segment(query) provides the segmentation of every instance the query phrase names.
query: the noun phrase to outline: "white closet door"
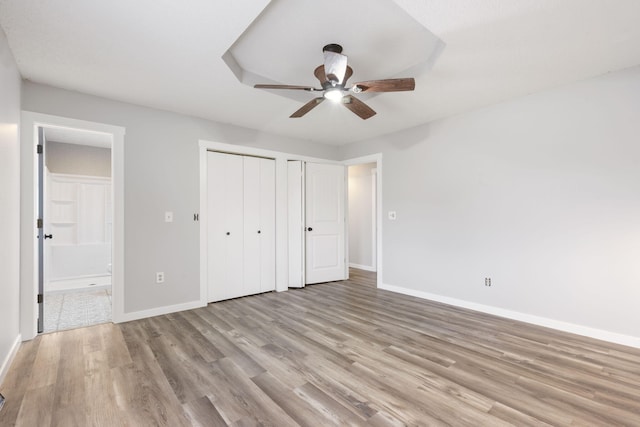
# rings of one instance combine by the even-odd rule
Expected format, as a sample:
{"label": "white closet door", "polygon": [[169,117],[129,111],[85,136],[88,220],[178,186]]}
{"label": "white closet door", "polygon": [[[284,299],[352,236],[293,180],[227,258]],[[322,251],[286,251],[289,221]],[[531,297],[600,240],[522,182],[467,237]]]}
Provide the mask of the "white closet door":
{"label": "white closet door", "polygon": [[260,159],[260,249],[260,292],[263,292],[275,290],[275,183],[275,161],[268,159]]}
{"label": "white closet door", "polygon": [[307,163],[305,192],[306,206],[306,284],[342,280],[346,278],[345,255],[345,168],[341,165]]}
{"label": "white closet door", "polygon": [[305,284],[304,263],[304,225],[305,221],[304,214],[304,163],[301,161],[288,161],[288,186],[287,190],[288,194],[288,287],[302,288]]}
{"label": "white closet door", "polygon": [[239,156],[219,153],[208,152],[208,198],[207,202],[208,222],[208,300],[212,302],[235,297],[243,295],[243,157]]}
{"label": "white closet door", "polygon": [[260,181],[260,163],[261,159],[253,157],[244,157],[244,181],[243,185],[244,191],[244,289],[246,295],[259,293],[261,288],[260,279],[260,240],[261,236],[260,229],[260,205],[261,197],[260,192],[261,188]]}
{"label": "white closet door", "polygon": [[244,286],[246,295],[275,290],[275,284],[275,161],[268,159],[245,157],[244,162]]}

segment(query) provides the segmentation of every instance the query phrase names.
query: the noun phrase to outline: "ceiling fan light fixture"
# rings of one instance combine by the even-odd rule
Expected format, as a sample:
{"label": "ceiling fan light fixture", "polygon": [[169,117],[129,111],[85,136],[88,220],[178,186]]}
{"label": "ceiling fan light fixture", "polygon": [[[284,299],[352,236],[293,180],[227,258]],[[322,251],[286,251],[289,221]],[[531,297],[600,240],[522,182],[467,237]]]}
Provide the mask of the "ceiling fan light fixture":
{"label": "ceiling fan light fixture", "polygon": [[327,99],[334,102],[338,102],[342,99],[344,95],[342,90],[339,88],[332,88],[334,89],[329,89],[324,92],[323,96]]}

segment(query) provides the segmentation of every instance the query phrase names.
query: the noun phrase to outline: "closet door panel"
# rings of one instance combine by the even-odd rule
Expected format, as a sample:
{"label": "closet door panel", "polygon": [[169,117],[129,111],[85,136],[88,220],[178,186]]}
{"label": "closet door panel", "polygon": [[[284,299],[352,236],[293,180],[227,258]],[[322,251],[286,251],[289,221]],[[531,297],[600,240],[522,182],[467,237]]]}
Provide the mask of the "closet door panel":
{"label": "closet door panel", "polygon": [[243,158],[239,156],[209,152],[208,157],[208,231],[208,297],[208,301],[218,301],[243,295],[243,196]]}
{"label": "closet door panel", "polygon": [[260,275],[260,243],[261,239],[260,220],[260,208],[261,196],[260,192],[261,188],[260,183],[261,176],[260,169],[261,159],[253,157],[244,157],[244,177],[243,181],[244,197],[244,285],[245,295],[255,294],[261,292]]}
{"label": "closet door panel", "polygon": [[260,267],[259,271],[261,287],[259,292],[263,292],[275,290],[275,187],[275,161],[268,159],[260,159],[260,231]]}

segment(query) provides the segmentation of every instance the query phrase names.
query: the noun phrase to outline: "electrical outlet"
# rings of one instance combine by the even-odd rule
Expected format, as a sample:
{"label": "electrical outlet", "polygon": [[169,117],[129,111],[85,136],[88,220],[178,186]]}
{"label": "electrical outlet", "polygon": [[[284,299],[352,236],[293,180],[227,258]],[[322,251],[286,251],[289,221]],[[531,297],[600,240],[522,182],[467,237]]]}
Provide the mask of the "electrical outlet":
{"label": "electrical outlet", "polygon": [[491,285],[491,278],[487,277],[485,279],[485,286],[486,286],[490,287]]}
{"label": "electrical outlet", "polygon": [[157,272],[156,275],[156,283],[164,283],[164,281],[165,277],[164,272]]}

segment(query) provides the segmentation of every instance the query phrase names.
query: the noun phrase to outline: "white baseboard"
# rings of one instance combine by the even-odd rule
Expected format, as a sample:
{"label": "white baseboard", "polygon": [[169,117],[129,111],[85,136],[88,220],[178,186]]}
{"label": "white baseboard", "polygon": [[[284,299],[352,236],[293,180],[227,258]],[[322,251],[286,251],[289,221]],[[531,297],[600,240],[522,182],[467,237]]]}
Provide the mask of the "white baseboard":
{"label": "white baseboard", "polygon": [[4,359],[0,368],[0,384],[1,386],[9,369],[16,355],[22,341],[22,338],[20,334],[18,334],[9,352]]}
{"label": "white baseboard", "polygon": [[372,266],[367,266],[353,263],[349,263],[349,267],[351,268],[355,268],[363,270],[372,272],[376,272],[376,269]]}
{"label": "white baseboard", "polygon": [[151,309],[119,314],[115,316],[114,323],[119,323],[142,319],[182,311],[189,310],[206,306],[206,302],[198,300],[185,303],[168,306],[159,307]]}
{"label": "white baseboard", "polygon": [[486,305],[444,296],[406,288],[384,284],[379,287],[381,289],[442,303],[468,309],[541,326],[614,343],[636,348],[640,348],[640,337],[631,336],[556,320]]}

